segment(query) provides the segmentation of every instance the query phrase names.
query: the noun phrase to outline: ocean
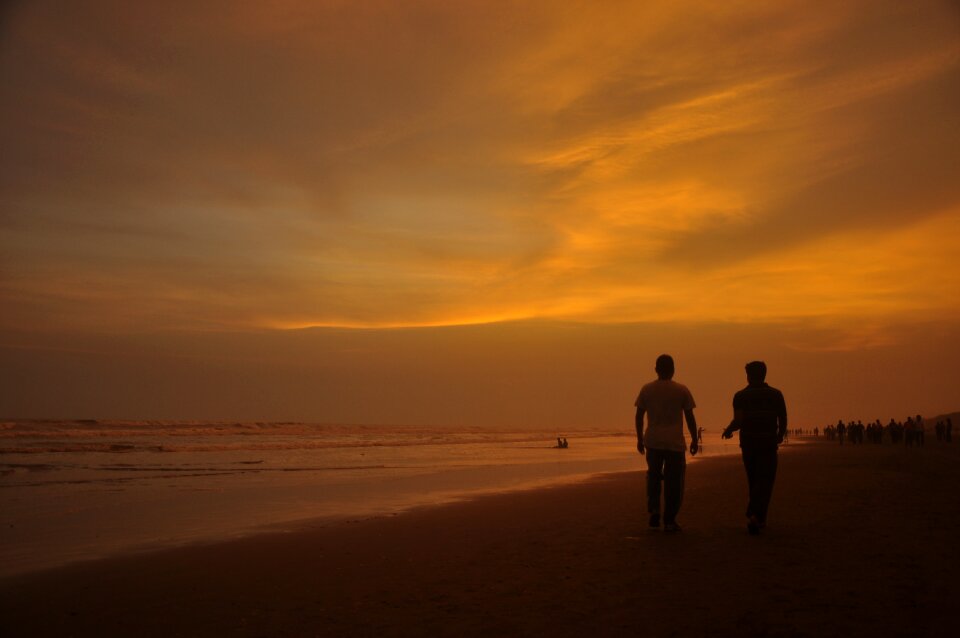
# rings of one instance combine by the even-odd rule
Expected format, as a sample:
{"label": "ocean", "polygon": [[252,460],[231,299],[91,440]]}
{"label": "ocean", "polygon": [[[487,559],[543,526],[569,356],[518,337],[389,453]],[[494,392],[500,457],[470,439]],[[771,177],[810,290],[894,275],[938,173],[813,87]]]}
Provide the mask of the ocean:
{"label": "ocean", "polygon": [[[449,502],[491,492],[526,489],[579,480],[601,473],[642,470],[645,465],[636,451],[632,427],[571,429],[559,433],[499,427],[435,427],[236,422],[80,421],[9,420],[0,424],[0,578],[111,555],[319,525],[346,519],[395,514],[410,508]],[[721,441],[718,432],[704,434],[706,456],[738,452],[735,441]],[[557,449],[557,434],[568,438],[569,449]]]}

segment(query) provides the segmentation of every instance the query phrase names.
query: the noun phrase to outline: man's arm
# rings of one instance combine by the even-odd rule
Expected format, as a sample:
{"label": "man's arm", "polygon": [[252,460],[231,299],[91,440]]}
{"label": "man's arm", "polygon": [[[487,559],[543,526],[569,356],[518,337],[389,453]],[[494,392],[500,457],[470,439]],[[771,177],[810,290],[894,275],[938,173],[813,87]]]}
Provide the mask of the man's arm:
{"label": "man's arm", "polygon": [[645,450],[643,440],[643,421],[645,413],[645,409],[637,405],[637,409],[635,419],[635,424],[637,436],[637,448],[639,453],[644,454]]}
{"label": "man's arm", "polygon": [[691,455],[696,455],[699,449],[696,419],[692,408],[690,409],[685,409],[684,414],[691,440],[690,449]]}
{"label": "man's arm", "polygon": [[778,416],[778,443],[783,443],[783,441],[787,431],[787,417],[785,403],[781,393],[780,400],[780,413]]}
{"label": "man's arm", "polygon": [[734,413],[734,418],[724,430],[722,434],[722,438],[727,439],[732,438],[733,433],[741,429],[743,417],[743,411],[735,408]]}

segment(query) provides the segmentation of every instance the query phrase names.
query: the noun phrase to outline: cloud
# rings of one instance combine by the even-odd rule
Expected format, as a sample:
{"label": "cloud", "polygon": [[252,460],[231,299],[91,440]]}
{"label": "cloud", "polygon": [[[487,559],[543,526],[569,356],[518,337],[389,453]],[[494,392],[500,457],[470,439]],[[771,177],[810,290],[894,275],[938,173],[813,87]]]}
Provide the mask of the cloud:
{"label": "cloud", "polygon": [[0,178],[0,237],[5,327],[59,329],[436,325],[530,318],[559,318],[589,321],[685,320],[752,321],[809,317],[900,319],[906,299],[933,313],[956,317],[957,303],[939,291],[956,283],[957,267],[945,259],[956,232],[960,188],[956,184],[960,54],[956,11],[947,3],[642,3],[527,3],[508,7],[481,2],[288,2],[274,3],[200,2],[186,11],[162,3],[25,4],[6,21],[0,76],[8,98],[0,106],[0,134],[5,150]]}

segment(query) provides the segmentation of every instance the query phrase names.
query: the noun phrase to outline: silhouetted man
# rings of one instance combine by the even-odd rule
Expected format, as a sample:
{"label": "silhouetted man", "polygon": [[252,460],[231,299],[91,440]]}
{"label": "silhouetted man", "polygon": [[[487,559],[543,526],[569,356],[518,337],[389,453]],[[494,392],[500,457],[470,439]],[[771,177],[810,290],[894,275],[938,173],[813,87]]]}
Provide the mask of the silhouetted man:
{"label": "silhouetted man", "polygon": [[[683,432],[683,422],[685,417],[691,440],[690,453],[695,456],[698,450],[697,426],[693,411],[695,404],[689,388],[672,380],[675,369],[672,356],[662,355],[656,359],[655,369],[658,379],[643,386],[635,403],[637,409],[635,419],[638,451],[647,457],[647,492],[649,523],[650,527],[660,527],[661,483],[664,497],[663,519],[665,532],[676,532],[681,531],[675,520],[683,498],[686,445]],[[645,413],[647,417],[646,433],[643,427]]]}
{"label": "silhouetted man", "polygon": [[735,393],[733,401],[734,419],[721,435],[727,439],[731,438],[734,431],[740,431],[740,445],[749,487],[749,500],[746,512],[748,519],[748,531],[755,536],[766,525],[767,513],[775,479],[778,461],[777,454],[778,445],[782,443],[787,427],[787,418],[784,398],[781,392],[765,383],[766,365],[761,361],[752,361],[745,366],[749,386]]}

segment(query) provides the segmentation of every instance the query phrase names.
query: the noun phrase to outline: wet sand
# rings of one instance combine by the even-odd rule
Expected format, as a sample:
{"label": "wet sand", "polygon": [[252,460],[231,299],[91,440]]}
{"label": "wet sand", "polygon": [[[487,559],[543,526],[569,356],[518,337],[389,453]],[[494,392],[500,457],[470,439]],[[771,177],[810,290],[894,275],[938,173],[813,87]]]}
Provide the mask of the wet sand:
{"label": "wet sand", "polygon": [[960,446],[930,443],[923,449],[814,443],[784,448],[767,531],[755,538],[744,530],[745,480],[738,457],[706,459],[690,465],[678,536],[645,528],[642,472],[608,475],[581,484],[492,496],[385,517],[81,564],[0,581],[0,632],[5,636],[644,636],[938,636],[955,635],[960,619],[955,609],[960,551]]}

